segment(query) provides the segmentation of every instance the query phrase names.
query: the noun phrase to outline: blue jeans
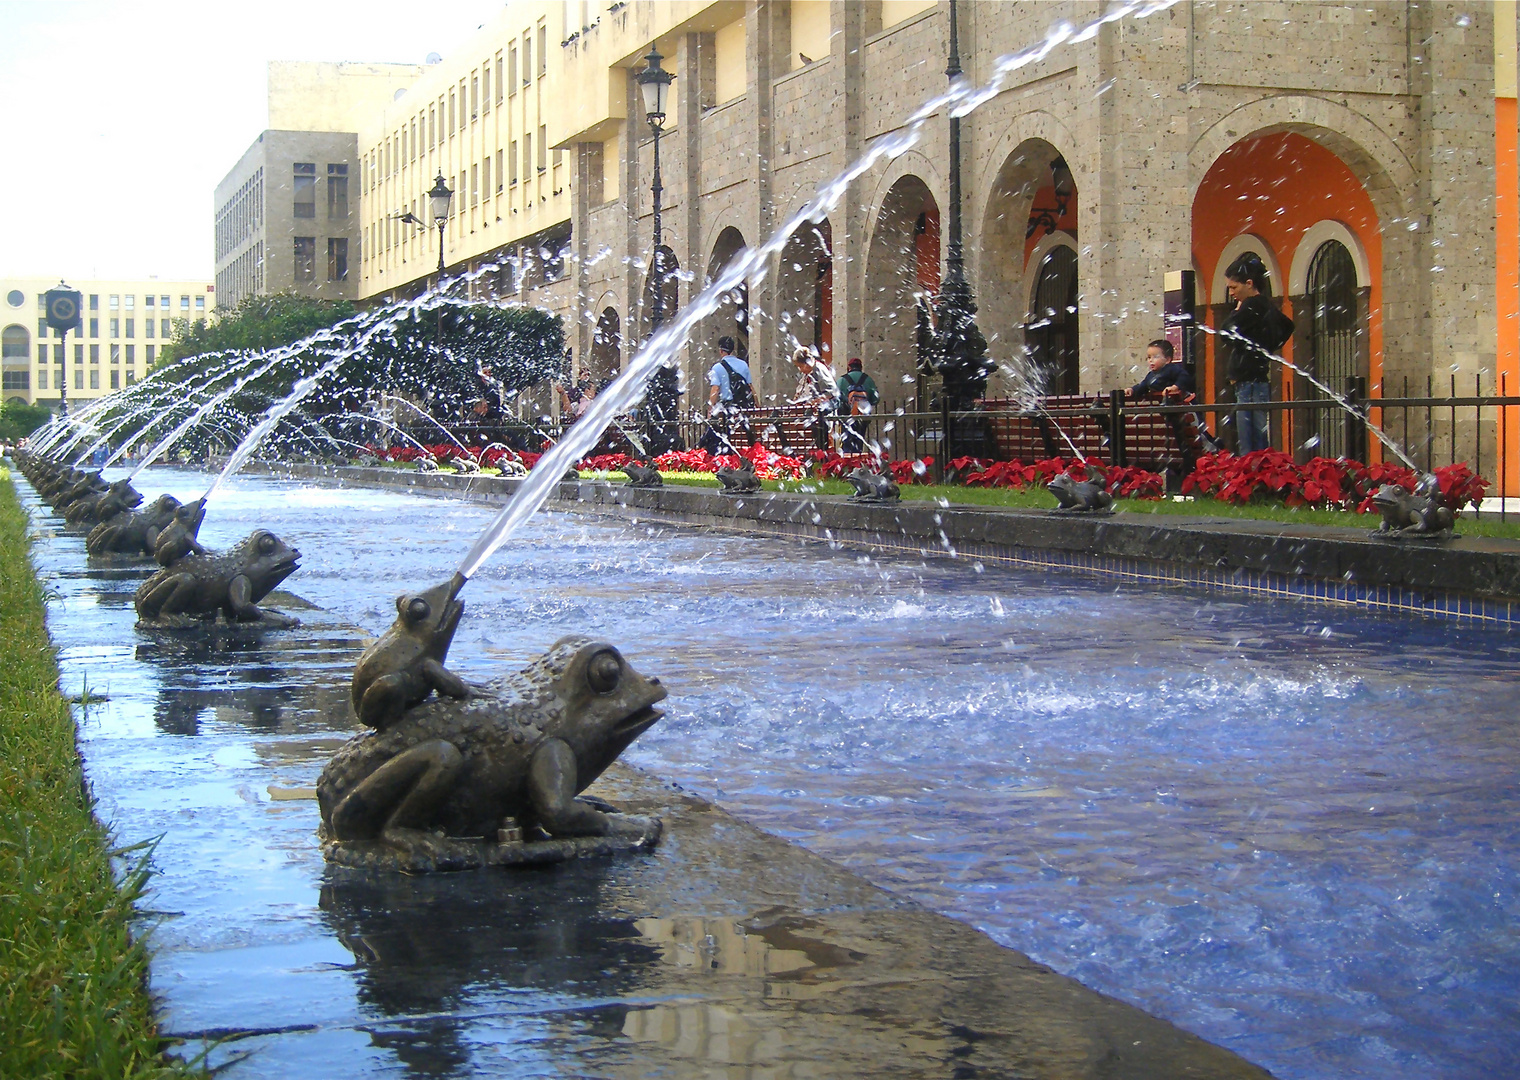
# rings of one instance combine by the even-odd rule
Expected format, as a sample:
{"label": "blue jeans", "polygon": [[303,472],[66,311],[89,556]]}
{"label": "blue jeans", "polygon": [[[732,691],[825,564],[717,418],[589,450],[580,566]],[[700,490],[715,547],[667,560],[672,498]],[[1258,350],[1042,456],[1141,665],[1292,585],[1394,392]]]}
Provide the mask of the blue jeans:
{"label": "blue jeans", "polygon": [[[1239,456],[1269,447],[1268,413],[1264,411],[1244,410],[1235,413]],[[1238,403],[1251,403],[1266,402],[1270,400],[1270,384],[1264,381],[1258,382],[1241,382],[1235,384],[1235,398]]]}

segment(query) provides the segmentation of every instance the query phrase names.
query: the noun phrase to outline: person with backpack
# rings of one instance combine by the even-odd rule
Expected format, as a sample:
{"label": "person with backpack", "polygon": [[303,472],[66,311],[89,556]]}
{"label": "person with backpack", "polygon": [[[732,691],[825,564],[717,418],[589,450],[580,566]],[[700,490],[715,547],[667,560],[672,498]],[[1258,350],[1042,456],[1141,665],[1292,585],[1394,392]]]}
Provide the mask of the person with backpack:
{"label": "person with backpack", "polygon": [[[880,394],[873,379],[863,372],[863,362],[858,358],[851,358],[847,365],[847,372],[838,379],[837,388],[841,414],[854,418],[868,416],[880,400]],[[843,453],[860,453],[865,445],[861,421],[851,420],[845,423],[842,442]]]}
{"label": "person with backpack", "polygon": [[756,408],[756,402],[750,369],[746,361],[734,354],[735,342],[731,336],[724,336],[718,340],[719,360],[708,370],[709,394],[708,430],[703,440],[704,447],[715,453],[721,448],[727,449],[727,441],[723,436],[727,434],[729,414],[742,410]]}
{"label": "person with backpack", "polygon": [[[1236,402],[1249,403],[1270,401],[1271,356],[1276,355],[1293,334],[1293,323],[1270,301],[1267,269],[1258,255],[1248,252],[1235,259],[1225,271],[1226,286],[1235,308],[1221,327],[1220,334],[1229,351],[1227,377],[1233,388]],[[1266,411],[1249,410],[1236,412],[1237,452],[1241,455],[1267,448],[1270,440]]]}

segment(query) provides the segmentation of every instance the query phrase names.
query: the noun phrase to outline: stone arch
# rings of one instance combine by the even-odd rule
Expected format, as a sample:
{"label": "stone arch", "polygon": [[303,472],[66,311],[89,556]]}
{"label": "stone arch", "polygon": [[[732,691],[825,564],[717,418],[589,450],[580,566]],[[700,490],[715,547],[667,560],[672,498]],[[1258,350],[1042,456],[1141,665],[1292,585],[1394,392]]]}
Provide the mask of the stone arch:
{"label": "stone arch", "polygon": [[[1037,242],[1028,260],[1027,266],[1038,268],[1054,247],[1065,247],[1080,255],[1075,235],[1064,230],[1058,230],[1047,234]],[[1025,311],[1033,311],[1037,289],[1038,273],[1028,273],[1026,277],[1026,293],[1024,299]]]}
{"label": "stone arch", "polygon": [[773,345],[776,357],[760,358],[768,392],[781,393],[787,390],[785,376],[790,374],[790,365],[779,363],[800,345],[812,348],[825,365],[833,365],[833,239],[831,221],[826,218],[819,222],[804,222],[787,240],[779,257],[776,280]]}
{"label": "stone arch", "polygon": [[598,388],[621,371],[622,351],[622,320],[614,307],[606,306],[599,314],[592,337],[591,349],[584,371]]}
{"label": "stone arch", "polygon": [[889,400],[901,397],[903,387],[919,383],[918,337],[921,305],[932,307],[940,286],[941,247],[939,206],[928,184],[914,173],[902,173],[880,200],[867,247],[865,274],[863,361]]}
{"label": "stone arch", "polygon": [[[984,188],[986,195],[979,232],[967,248],[978,252],[977,299],[980,309],[979,322],[1000,372],[989,381],[989,397],[1021,392],[1027,384],[1025,326],[1030,310],[1028,299],[1041,262],[1032,258],[1038,248],[1041,261],[1049,254],[1049,246],[1041,247],[1051,234],[1064,233],[1081,256],[1077,218],[1080,179],[1061,147],[1040,136],[1029,136],[1010,148]],[[1059,129],[1053,118],[1031,113],[1016,130]],[[1043,198],[1051,212],[1048,220],[1034,209]],[[1082,265],[1087,259],[1079,258],[1079,296]]]}
{"label": "stone arch", "polygon": [[1295,251],[1287,279],[1287,291],[1290,296],[1303,295],[1307,290],[1309,267],[1318,249],[1327,241],[1337,241],[1348,250],[1355,268],[1358,288],[1369,287],[1371,283],[1371,273],[1367,254],[1360,240],[1353,231],[1339,221],[1328,219],[1316,223],[1305,232]]}
{"label": "stone arch", "polygon": [[[703,320],[697,340],[693,342],[693,352],[696,359],[696,370],[704,371],[718,360],[716,342],[721,335],[735,337],[737,355],[747,359],[749,354],[749,292],[747,282],[739,285],[721,298],[718,308]],[[728,225],[719,231],[709,247],[703,283],[704,289],[718,278],[731,262],[748,248],[742,232],[736,226]]]}
{"label": "stone arch", "polygon": [[638,340],[641,346],[653,332],[656,326],[671,319],[679,308],[679,278],[680,264],[674,252],[668,245],[663,244],[655,251],[645,278],[640,304]]}
{"label": "stone arch", "polygon": [[1227,243],[1216,261],[1210,291],[1211,297],[1217,298],[1217,303],[1224,303],[1227,298],[1225,270],[1240,255],[1251,252],[1259,255],[1266,266],[1269,275],[1272,296],[1279,299],[1284,296],[1284,280],[1278,255],[1270,243],[1256,234],[1247,232],[1236,235]]}

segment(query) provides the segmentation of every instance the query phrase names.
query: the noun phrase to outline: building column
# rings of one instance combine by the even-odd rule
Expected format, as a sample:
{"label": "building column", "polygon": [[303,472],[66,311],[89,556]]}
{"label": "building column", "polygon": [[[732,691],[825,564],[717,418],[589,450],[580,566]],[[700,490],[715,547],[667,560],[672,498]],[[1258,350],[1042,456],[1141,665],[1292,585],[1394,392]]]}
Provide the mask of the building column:
{"label": "building column", "polygon": [[[757,0],[746,12],[746,61],[753,100],[749,105],[755,151],[751,163],[755,213],[750,242],[754,246],[768,239],[776,227],[773,178],[775,151],[772,110],[772,75],[789,70],[786,60],[790,43],[790,5],[780,0]],[[777,368],[775,321],[779,259],[773,258],[766,274],[747,281],[750,316],[749,346],[756,395],[762,401],[786,390]],[[705,399],[705,382],[701,389]]]}

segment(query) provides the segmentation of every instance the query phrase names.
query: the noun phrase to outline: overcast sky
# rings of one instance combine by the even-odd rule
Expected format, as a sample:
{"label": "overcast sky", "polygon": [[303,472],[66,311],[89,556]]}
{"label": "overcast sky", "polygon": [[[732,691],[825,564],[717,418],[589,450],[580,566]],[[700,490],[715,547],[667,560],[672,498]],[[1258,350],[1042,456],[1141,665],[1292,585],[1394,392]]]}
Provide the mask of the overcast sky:
{"label": "overcast sky", "polygon": [[0,275],[94,278],[212,278],[213,189],[267,124],[266,65],[271,60],[423,62],[429,51],[449,55],[502,4],[502,0],[435,0],[427,4],[386,0],[246,0],[236,3],[153,0],[0,0],[0,208]]}

